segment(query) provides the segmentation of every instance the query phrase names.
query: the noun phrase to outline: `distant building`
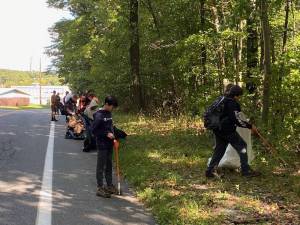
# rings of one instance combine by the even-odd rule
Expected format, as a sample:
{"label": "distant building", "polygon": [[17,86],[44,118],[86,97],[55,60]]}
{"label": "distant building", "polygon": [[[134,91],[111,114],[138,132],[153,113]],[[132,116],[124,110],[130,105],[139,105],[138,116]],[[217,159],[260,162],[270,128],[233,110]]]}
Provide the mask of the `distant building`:
{"label": "distant building", "polygon": [[[69,87],[67,86],[41,86],[41,97],[42,103],[43,105],[50,104],[50,99],[52,94],[54,90],[58,93],[60,94],[61,99],[63,99],[63,95],[64,97],[66,91],[70,91]],[[31,86],[15,86],[11,87],[22,91],[29,94],[30,96],[30,103],[33,104],[39,104],[40,102],[40,86],[37,84],[35,84]]]}
{"label": "distant building", "polygon": [[0,88],[0,106],[26,106],[30,104],[30,94],[14,88]]}

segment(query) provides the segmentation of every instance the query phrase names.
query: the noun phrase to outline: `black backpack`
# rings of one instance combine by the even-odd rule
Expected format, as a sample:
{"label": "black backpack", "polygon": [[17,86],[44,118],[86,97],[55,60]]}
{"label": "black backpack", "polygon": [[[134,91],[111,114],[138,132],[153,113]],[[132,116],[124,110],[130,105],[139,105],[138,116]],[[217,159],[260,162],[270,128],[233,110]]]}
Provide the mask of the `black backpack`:
{"label": "black backpack", "polygon": [[115,137],[117,138],[115,139],[126,139],[126,138],[128,135],[122,130],[114,126],[113,128]]}
{"label": "black backpack", "polygon": [[225,96],[220,96],[210,105],[204,113],[203,115],[204,123],[204,127],[210,130],[220,130],[221,128],[221,119],[220,119],[223,114],[224,108],[224,104]]}

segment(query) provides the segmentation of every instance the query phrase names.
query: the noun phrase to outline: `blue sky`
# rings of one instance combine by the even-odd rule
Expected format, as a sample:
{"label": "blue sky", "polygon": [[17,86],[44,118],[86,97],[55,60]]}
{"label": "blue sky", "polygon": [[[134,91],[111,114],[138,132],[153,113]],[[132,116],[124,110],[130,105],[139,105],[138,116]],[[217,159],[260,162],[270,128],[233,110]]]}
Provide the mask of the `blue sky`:
{"label": "blue sky", "polygon": [[32,68],[38,71],[40,58],[42,59],[42,67],[44,71],[50,64],[50,60],[44,53],[45,47],[51,45],[51,39],[48,30],[55,22],[63,18],[66,18],[70,16],[67,12],[50,8],[47,7],[46,0],[0,0],[0,68],[20,70],[29,70],[31,58],[32,60]]}

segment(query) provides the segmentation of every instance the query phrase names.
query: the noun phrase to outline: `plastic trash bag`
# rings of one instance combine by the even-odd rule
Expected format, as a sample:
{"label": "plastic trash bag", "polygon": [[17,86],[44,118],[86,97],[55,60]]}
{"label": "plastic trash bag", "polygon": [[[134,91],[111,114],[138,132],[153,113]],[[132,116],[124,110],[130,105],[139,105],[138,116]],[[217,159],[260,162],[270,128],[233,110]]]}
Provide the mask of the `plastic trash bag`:
{"label": "plastic trash bag", "polygon": [[[235,169],[236,168],[240,168],[240,158],[236,150],[229,144],[227,147],[226,151],[218,166],[218,167],[225,168],[231,168]],[[253,161],[254,157],[252,146],[251,134],[251,130],[247,129],[249,128],[243,128],[239,127],[238,126],[237,131],[239,134],[247,144],[248,163],[250,164]],[[211,160],[211,158],[209,158],[208,162],[208,166]],[[242,118],[244,119],[245,115],[244,117],[244,114]]]}

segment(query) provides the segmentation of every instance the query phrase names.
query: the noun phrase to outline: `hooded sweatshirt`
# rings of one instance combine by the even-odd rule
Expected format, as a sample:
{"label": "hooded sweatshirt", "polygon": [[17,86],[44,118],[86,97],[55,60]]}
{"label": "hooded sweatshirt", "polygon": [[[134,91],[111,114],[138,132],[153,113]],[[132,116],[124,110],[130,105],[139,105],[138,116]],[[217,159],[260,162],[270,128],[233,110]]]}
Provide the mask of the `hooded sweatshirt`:
{"label": "hooded sweatshirt", "polygon": [[93,114],[94,115],[98,110],[98,104],[96,100],[97,99],[92,99],[90,103],[87,107],[84,112],[84,116],[85,114],[90,120],[94,120]]}
{"label": "hooded sweatshirt", "polygon": [[111,112],[107,111],[103,109],[99,109],[94,115],[94,121],[92,124],[92,132],[96,138],[97,144],[100,148],[100,150],[103,149],[111,148],[113,145],[113,140],[107,137],[108,133],[114,133],[113,125],[112,116]]}
{"label": "hooded sweatshirt", "polygon": [[220,119],[221,119],[221,130],[214,131],[216,132],[225,135],[227,135],[235,132],[237,126],[250,129],[252,128],[252,125],[241,117],[241,109],[240,105],[235,99],[228,97],[227,96],[224,100],[224,109],[223,114]]}

